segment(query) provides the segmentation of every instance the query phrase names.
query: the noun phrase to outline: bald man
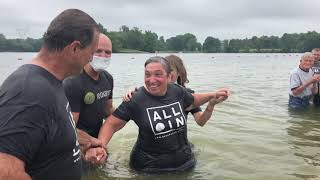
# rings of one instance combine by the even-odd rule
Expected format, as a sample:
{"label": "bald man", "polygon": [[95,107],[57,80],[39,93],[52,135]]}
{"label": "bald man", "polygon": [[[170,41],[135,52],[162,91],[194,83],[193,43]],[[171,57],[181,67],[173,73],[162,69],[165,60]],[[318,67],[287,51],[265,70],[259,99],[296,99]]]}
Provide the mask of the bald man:
{"label": "bald man", "polygon": [[88,147],[91,147],[90,142],[96,141],[100,129],[103,123],[103,119],[110,115],[114,110],[112,101],[113,89],[113,78],[106,70],[110,62],[112,51],[112,44],[110,39],[105,35],[101,33],[99,36],[98,47],[91,61],[84,67],[83,72],[79,75],[68,78],[63,83],[65,92],[68,99],[69,100],[73,118],[77,125],[78,134],[78,138],[81,139],[85,142],[83,139],[87,139],[88,144],[83,144],[82,147],[83,154],[85,154]]}

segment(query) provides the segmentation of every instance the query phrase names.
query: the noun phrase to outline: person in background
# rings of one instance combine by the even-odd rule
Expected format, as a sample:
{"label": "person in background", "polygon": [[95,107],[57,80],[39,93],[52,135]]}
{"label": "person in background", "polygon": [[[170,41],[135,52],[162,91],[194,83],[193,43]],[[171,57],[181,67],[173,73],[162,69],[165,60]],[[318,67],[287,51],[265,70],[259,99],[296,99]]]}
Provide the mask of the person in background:
{"label": "person in background", "polygon": [[[112,51],[112,44],[110,39],[104,34],[100,33],[98,47],[93,57],[92,61],[85,66],[82,73],[79,75],[70,77],[64,80],[63,84],[65,92],[69,101],[74,121],[76,122],[79,137],[90,140],[91,139],[96,139],[103,123],[103,119],[110,115],[114,110],[112,101],[113,87],[113,76],[105,70],[109,67]],[[84,158],[87,162],[90,160]],[[83,154],[87,154],[84,151]]]}
{"label": "person in background", "polygon": [[171,70],[169,62],[164,57],[156,56],[148,59],[145,63],[145,78],[144,76],[145,85],[139,88],[133,95],[129,102],[122,102],[120,106],[106,120],[101,129],[98,137],[103,143],[107,145],[114,133],[124,127],[128,121],[132,119],[139,128],[139,133],[137,141],[131,152],[130,161],[130,166],[137,171],[152,173],[186,171],[191,169],[196,165],[196,161],[187,137],[187,118],[184,112],[195,108],[213,99],[221,102],[227,99],[229,95],[229,89],[221,89],[215,92],[191,94],[184,88],[180,85],[169,83]]}
{"label": "person in background", "polygon": [[[185,84],[189,82],[189,81],[187,77],[187,72],[183,62],[182,59],[175,55],[170,55],[165,57],[169,62],[172,70],[171,74],[171,78],[170,82],[172,83],[176,83],[184,87],[186,87]],[[209,120],[212,115],[214,108],[216,104],[220,103],[217,99],[214,99],[210,100],[205,110],[202,113],[202,109],[199,107],[197,107],[185,113],[187,114],[190,112],[193,116],[196,122],[199,126],[204,126],[208,120]],[[186,90],[191,93],[195,93],[192,89],[186,88]]]}
{"label": "person in background", "polygon": [[[314,48],[312,51],[312,53],[314,57],[314,64],[312,68],[313,72],[317,75],[320,74],[320,48]],[[320,86],[319,82],[318,82],[314,84],[315,89],[313,97],[313,102],[314,106],[319,107],[320,105]]]}
{"label": "person in background", "polygon": [[308,107],[310,103],[308,102],[311,100],[314,89],[314,88],[313,84],[319,82],[320,78],[320,75],[313,75],[313,71],[311,69],[314,63],[314,57],[311,52],[307,52],[305,53],[304,53],[300,60],[300,63],[298,67],[292,70],[290,74],[289,95],[289,107],[293,109],[299,109]]}
{"label": "person in background", "polygon": [[[96,50],[98,43],[99,30],[97,24],[92,17],[80,10],[74,9],[69,9],[64,11],[53,19],[43,37],[44,42],[40,51],[34,59],[28,64],[23,65],[16,70],[5,80],[0,89],[0,179],[35,180],[64,180],[68,179],[77,180],[81,180],[81,156],[74,121],[73,121],[69,103],[65,95],[62,85],[62,80],[71,75],[79,74],[83,68],[92,58],[93,54]],[[96,142],[90,142],[92,148],[103,144]]]}

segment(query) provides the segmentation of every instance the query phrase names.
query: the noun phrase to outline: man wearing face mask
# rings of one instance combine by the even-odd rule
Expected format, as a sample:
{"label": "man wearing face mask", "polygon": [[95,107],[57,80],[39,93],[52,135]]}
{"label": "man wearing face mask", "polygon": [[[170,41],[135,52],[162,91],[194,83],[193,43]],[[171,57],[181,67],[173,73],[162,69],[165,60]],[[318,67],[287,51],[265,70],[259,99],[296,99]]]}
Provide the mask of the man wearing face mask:
{"label": "man wearing face mask", "polygon": [[[105,35],[101,33],[99,36],[98,48],[93,57],[91,62],[84,67],[83,72],[79,75],[68,78],[63,83],[65,92],[70,103],[73,118],[77,125],[78,135],[79,139],[87,139],[88,143],[97,137],[100,129],[103,123],[103,119],[110,115],[114,110],[112,102],[113,78],[106,70],[109,65],[112,52],[112,44],[110,39]],[[84,160],[89,160],[85,156]],[[84,146],[90,147],[90,144]],[[82,148],[87,150],[87,147]]]}

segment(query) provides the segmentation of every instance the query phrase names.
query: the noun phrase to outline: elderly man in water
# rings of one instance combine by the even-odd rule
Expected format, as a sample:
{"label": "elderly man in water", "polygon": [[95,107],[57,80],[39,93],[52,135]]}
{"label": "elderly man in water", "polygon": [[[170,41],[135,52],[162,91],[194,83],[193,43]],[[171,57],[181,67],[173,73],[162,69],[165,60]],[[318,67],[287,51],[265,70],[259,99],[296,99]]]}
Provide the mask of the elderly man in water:
{"label": "elderly man in water", "polygon": [[294,109],[298,109],[305,108],[309,106],[309,102],[312,97],[312,96],[314,89],[314,84],[320,81],[320,75],[315,75],[313,76],[314,73],[311,68],[313,66],[314,62],[314,57],[312,53],[308,52],[307,52],[305,53],[304,53],[300,60],[300,65],[296,68],[292,70],[290,75],[289,96],[289,107]]}

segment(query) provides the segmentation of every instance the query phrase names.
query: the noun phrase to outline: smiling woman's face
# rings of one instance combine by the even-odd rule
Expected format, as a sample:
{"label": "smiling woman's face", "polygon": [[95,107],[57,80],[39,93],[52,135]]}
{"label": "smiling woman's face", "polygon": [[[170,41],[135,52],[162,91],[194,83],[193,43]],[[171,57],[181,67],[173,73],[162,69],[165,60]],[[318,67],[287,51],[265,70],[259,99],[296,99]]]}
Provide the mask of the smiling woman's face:
{"label": "smiling woman's face", "polygon": [[145,86],[148,92],[153,95],[156,96],[164,96],[167,90],[167,85],[169,81],[169,76],[167,72],[165,70],[162,64],[154,62],[150,63],[145,67],[145,74],[144,78],[145,82]]}

